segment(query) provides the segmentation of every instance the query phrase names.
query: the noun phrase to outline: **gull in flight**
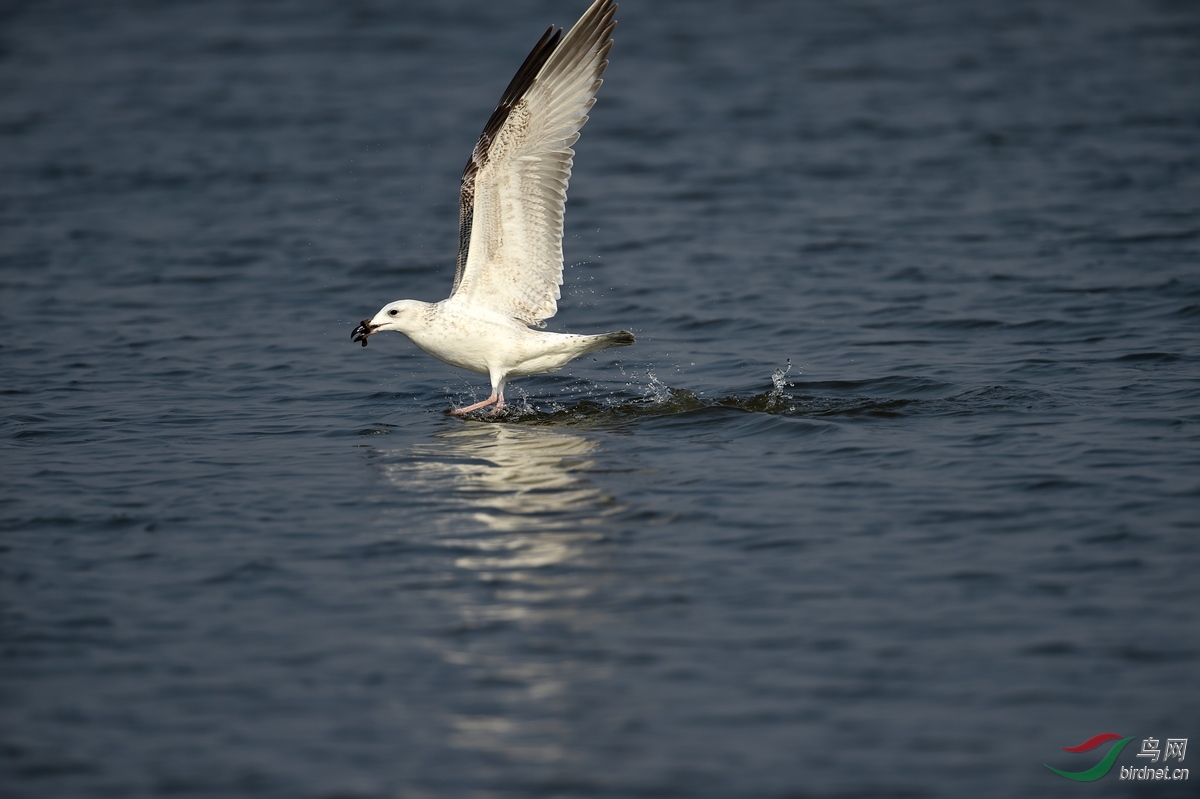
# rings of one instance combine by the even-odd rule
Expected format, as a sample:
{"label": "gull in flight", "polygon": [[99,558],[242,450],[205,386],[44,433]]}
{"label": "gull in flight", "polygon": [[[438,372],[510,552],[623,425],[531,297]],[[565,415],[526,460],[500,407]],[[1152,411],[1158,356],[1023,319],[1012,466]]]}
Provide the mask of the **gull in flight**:
{"label": "gull in flight", "polygon": [[563,334],[533,330],[555,315],[563,276],[563,215],[575,144],[593,106],[611,47],[616,5],[612,0],[596,0],[566,35],[551,25],[522,64],[484,128],[462,174],[459,252],[451,296],[437,304],[405,299],[387,304],[371,319],[363,320],[352,333],[352,340],[366,346],[368,337],[384,330],[404,333],[421,349],[447,363],[490,376],[491,394],[486,400],[452,411],[456,416],[494,405],[493,414],[504,408],[504,389],[508,379],[557,371],[574,358],[600,350],[634,344],[634,336],[627,330],[594,335]]}

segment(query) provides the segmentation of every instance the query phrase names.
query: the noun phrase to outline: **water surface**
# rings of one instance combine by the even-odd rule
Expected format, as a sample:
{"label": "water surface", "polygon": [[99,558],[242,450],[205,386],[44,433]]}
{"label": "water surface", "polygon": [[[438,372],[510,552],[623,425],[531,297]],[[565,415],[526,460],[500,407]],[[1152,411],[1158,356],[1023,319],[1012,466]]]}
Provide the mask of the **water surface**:
{"label": "water surface", "polygon": [[[1192,3],[623,3],[608,79],[579,146],[567,215],[567,280],[555,331],[634,330],[638,343],[511,386],[508,414],[462,421],[443,412],[485,396],[486,380],[430,360],[399,335],[352,346],[350,328],[389,300],[443,298],[452,280],[459,172],[494,101],[546,23],[570,23],[584,3],[26,3],[7,7],[0,30],[0,238],[3,487],[0,497],[0,782],[5,796],[524,797],[1059,796],[1068,784],[1041,764],[1082,771],[1100,758],[1060,751],[1105,730],[1137,739],[1118,762],[1133,766],[1141,738],[1200,737],[1199,719],[1200,331],[1200,15]],[[1181,785],[1121,783],[1115,773],[1082,789],[1095,796],[1187,796]]]}

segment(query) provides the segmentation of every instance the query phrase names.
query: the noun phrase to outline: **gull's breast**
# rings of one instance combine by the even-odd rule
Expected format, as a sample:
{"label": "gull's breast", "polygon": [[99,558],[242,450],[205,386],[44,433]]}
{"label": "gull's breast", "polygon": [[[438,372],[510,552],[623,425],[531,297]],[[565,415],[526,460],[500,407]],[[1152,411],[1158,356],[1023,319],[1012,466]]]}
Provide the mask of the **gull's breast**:
{"label": "gull's breast", "polygon": [[436,306],[435,311],[421,328],[410,332],[409,336],[419,348],[449,364],[484,374],[495,368],[506,371],[526,358],[531,331],[513,320],[490,313],[473,313],[449,304]]}

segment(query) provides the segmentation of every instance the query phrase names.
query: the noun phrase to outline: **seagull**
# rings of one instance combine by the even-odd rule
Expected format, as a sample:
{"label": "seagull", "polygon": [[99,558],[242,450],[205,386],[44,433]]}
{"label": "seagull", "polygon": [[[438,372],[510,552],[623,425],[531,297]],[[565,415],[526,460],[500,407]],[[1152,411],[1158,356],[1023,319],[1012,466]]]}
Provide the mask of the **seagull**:
{"label": "seagull", "polygon": [[484,128],[461,176],[459,252],[451,296],[435,304],[408,299],[387,303],[373,318],[361,321],[350,336],[365,347],[369,336],[385,331],[405,333],[421,350],[451,365],[489,375],[492,394],[483,401],[450,411],[458,416],[493,405],[493,414],[504,408],[504,388],[510,378],[554,372],[581,355],[635,343],[633,334],[625,330],[594,335],[564,334],[535,330],[556,314],[563,276],[562,242],[564,209],[576,142],[594,104],[611,47],[617,4],[611,0],[596,0],[566,35],[552,24],[518,70]]}

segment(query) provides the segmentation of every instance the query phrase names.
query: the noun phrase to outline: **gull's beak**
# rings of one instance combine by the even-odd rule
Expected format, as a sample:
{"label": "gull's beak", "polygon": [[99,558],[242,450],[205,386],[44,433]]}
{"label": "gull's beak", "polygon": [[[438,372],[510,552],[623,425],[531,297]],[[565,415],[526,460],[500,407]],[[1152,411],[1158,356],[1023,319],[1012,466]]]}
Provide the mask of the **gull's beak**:
{"label": "gull's beak", "polygon": [[380,326],[372,324],[371,320],[365,319],[354,329],[351,335],[352,341],[357,342],[361,342],[362,347],[366,347],[368,343],[367,338]]}

